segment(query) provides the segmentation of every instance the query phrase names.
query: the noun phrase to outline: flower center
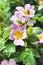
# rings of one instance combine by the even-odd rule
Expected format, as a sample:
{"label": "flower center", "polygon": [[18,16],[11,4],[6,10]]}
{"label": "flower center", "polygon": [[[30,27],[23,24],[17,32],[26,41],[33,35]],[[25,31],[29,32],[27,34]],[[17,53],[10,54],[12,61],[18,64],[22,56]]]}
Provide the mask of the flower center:
{"label": "flower center", "polygon": [[43,39],[43,36],[41,34],[37,36],[37,37],[40,39],[38,40]]}
{"label": "flower center", "polygon": [[22,12],[26,15],[29,15],[30,13],[30,11],[29,10],[25,10]]}
{"label": "flower center", "polygon": [[15,33],[14,31],[14,35],[15,35],[17,39],[22,38],[23,34],[24,33],[20,31],[16,31]]}
{"label": "flower center", "polygon": [[21,22],[21,20],[19,19],[17,19],[17,22]]}

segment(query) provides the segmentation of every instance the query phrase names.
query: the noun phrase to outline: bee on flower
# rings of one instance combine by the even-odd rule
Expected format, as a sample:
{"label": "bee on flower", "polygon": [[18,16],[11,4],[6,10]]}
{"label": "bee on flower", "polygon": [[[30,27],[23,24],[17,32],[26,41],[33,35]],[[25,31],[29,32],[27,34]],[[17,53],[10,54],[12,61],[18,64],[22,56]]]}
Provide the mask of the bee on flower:
{"label": "bee on flower", "polygon": [[26,24],[22,26],[15,24],[10,25],[12,26],[12,29],[10,33],[10,37],[8,37],[12,40],[14,40],[14,43],[16,46],[21,45],[19,46],[24,46],[24,41],[22,40],[26,38]]}

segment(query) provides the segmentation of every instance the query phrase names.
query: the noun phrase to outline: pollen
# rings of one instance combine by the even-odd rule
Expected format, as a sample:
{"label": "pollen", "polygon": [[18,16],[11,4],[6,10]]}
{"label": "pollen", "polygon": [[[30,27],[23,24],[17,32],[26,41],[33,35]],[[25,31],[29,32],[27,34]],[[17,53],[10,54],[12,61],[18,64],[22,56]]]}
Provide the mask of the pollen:
{"label": "pollen", "polygon": [[26,15],[29,15],[30,13],[30,11],[29,10],[25,10],[22,12]]}
{"label": "pollen", "polygon": [[16,37],[18,39],[23,37],[23,32],[20,31],[16,31],[14,34]]}

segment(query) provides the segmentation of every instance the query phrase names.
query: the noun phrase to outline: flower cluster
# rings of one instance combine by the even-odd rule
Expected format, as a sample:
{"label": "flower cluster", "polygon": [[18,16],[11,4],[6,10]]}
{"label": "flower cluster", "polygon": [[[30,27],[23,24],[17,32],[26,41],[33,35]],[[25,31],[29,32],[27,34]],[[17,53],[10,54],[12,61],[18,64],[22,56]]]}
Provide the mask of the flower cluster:
{"label": "flower cluster", "polygon": [[[10,19],[11,23],[11,25],[6,28],[2,26],[3,27],[0,27],[1,30],[0,31],[1,32],[0,35],[1,36],[0,39],[0,57],[1,61],[0,59],[0,65],[17,65],[18,62],[18,65],[22,64],[23,65],[32,65],[32,64],[36,65],[35,61],[35,57],[36,59],[38,57],[39,59],[40,55],[38,52],[39,46],[37,45],[42,44],[43,44],[43,32],[41,28],[42,27],[36,26],[37,15],[34,17],[35,12],[34,7],[34,5],[26,4],[24,7],[20,6],[16,7],[16,10],[14,14]],[[35,21],[34,23],[32,22]],[[34,24],[35,22],[35,26]]]}
{"label": "flower cluster", "polygon": [[34,5],[26,4],[24,8],[20,6],[16,7],[17,11],[15,11],[15,15],[14,15],[9,19],[12,21],[14,21],[12,22],[16,24],[21,23],[26,23],[27,21],[27,25],[33,26],[33,24],[30,19],[31,18],[33,17],[35,12],[34,7]]}
{"label": "flower cluster", "polygon": [[19,46],[24,46],[24,42],[23,39],[25,39],[27,34],[26,33],[26,27],[27,25],[32,26],[33,26],[33,22],[29,19],[33,17],[35,13],[34,6],[35,5],[26,4],[24,8],[20,6],[16,7],[17,12],[16,10],[15,13],[10,19],[13,23],[12,26],[11,24],[12,29],[10,33],[10,37],[8,37],[12,40],[14,40],[14,43],[16,46],[21,45]]}

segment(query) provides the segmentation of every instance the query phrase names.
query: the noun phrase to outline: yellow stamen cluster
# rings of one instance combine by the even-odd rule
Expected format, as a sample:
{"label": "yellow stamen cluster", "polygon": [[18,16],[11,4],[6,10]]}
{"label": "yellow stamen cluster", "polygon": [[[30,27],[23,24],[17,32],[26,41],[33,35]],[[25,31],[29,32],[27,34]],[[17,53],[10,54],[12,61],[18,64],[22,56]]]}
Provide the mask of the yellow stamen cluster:
{"label": "yellow stamen cluster", "polygon": [[15,31],[14,34],[16,37],[18,39],[23,37],[23,32],[19,31]]}
{"label": "yellow stamen cluster", "polygon": [[22,12],[26,15],[29,15],[30,13],[30,11],[29,10],[25,10]]}

